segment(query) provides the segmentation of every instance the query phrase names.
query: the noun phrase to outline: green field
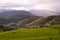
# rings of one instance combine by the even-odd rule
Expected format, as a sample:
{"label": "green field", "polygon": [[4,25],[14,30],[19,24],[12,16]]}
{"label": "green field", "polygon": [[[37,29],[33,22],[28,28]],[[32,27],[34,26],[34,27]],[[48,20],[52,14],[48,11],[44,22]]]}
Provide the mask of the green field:
{"label": "green field", "polygon": [[[16,30],[4,32],[0,32],[0,40],[60,40],[60,25],[53,25],[49,27],[39,28],[32,28],[28,29],[24,28],[21,28],[15,31]],[[14,31],[16,32],[13,32]]]}

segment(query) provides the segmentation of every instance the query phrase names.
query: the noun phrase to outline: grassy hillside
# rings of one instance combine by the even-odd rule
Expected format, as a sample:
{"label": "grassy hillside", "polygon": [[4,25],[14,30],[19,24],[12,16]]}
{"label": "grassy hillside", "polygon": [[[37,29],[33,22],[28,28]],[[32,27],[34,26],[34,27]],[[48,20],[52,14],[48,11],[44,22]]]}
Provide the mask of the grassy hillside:
{"label": "grassy hillside", "polygon": [[60,15],[58,16],[53,20],[52,21],[51,23],[54,24],[60,24]]}
{"label": "grassy hillside", "polygon": [[[29,16],[27,18],[18,21],[17,19],[16,21],[14,20],[15,22],[12,22],[5,25],[4,25],[5,27],[4,28],[6,28],[7,27],[7,29],[11,30],[11,29],[17,29],[17,28],[20,28],[20,27],[27,28],[31,27],[32,28],[32,27],[35,27],[36,28],[36,27],[44,27],[49,24],[53,25],[53,24],[60,24],[60,16],[46,16],[47,17]],[[47,24],[47,23],[49,23]],[[17,22],[16,22],[17,21]]]}
{"label": "grassy hillside", "polygon": [[27,26],[35,26],[33,25],[37,26],[35,25],[39,26],[37,25],[43,25],[49,22],[55,18],[57,17],[55,16],[46,16],[48,17],[39,18],[36,20],[26,25]]}
{"label": "grassy hillside", "polygon": [[[5,19],[1,20],[0,18],[0,23],[2,24],[3,23],[7,25],[9,26],[13,26],[24,27],[32,27],[38,25],[43,25],[47,23],[54,24],[60,24],[60,16],[50,16],[44,17],[32,16],[20,16],[7,20],[3,20]],[[19,17],[19,18],[18,19],[18,17]],[[7,23],[8,24],[6,24],[6,23]]]}
{"label": "grassy hillside", "polygon": [[22,28],[15,31],[14,29],[15,32],[11,31],[5,32],[0,33],[0,40],[60,40],[60,30],[59,32],[60,29],[58,29],[60,26],[60,25],[52,25],[51,27],[45,28],[36,28],[28,29]]}
{"label": "grassy hillside", "polygon": [[25,25],[30,23],[34,21],[39,18],[41,17],[36,16],[32,16],[29,18],[27,18],[23,20],[17,22],[16,25],[19,27],[25,27]]}

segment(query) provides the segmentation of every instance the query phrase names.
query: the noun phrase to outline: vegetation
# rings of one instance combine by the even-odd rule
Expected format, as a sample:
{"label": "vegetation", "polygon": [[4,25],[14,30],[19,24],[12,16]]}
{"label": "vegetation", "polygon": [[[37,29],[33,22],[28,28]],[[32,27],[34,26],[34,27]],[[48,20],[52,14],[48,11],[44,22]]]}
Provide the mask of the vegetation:
{"label": "vegetation", "polygon": [[[55,16],[44,17],[42,18],[42,17],[40,18],[40,17],[30,16],[25,18],[24,20],[21,20],[17,22],[15,24],[12,22],[4,25],[0,25],[0,30],[4,31],[4,32],[0,32],[0,40],[60,40],[60,24],[59,23],[60,23],[60,21],[59,21],[59,23],[55,23],[58,22],[58,20],[60,20],[59,18],[60,18],[60,16],[57,17]],[[46,24],[50,24],[50,26],[47,27]],[[14,27],[13,25],[15,25]],[[23,28],[22,28],[23,25]],[[57,20],[57,19],[59,19]],[[54,24],[54,25],[53,25]],[[20,28],[21,27],[21,28]]]}
{"label": "vegetation", "polygon": [[15,30],[16,28],[10,26],[10,28],[8,25],[8,27],[0,24],[0,31],[7,32],[5,31]]}
{"label": "vegetation", "polygon": [[39,24],[42,28],[43,26],[44,25],[47,23],[51,24],[49,22],[57,17],[55,16],[46,16],[48,17],[39,18],[36,20],[26,25],[27,26],[35,26],[33,25],[38,26]]}
{"label": "vegetation", "polygon": [[60,16],[57,16],[54,20],[53,19],[51,24],[54,24],[52,25],[56,24],[60,24]]}
{"label": "vegetation", "polygon": [[21,27],[25,27],[25,25],[30,23],[39,18],[41,17],[32,17],[32,16],[29,18],[27,18],[16,23],[16,24],[19,28],[19,25]]}
{"label": "vegetation", "polygon": [[[21,28],[17,30],[9,31],[0,33],[0,40],[60,40],[60,30],[59,32],[60,28],[59,30],[60,25],[52,25],[51,27],[39,28],[33,28],[29,29]],[[15,31],[15,32],[14,33],[14,31]]]}

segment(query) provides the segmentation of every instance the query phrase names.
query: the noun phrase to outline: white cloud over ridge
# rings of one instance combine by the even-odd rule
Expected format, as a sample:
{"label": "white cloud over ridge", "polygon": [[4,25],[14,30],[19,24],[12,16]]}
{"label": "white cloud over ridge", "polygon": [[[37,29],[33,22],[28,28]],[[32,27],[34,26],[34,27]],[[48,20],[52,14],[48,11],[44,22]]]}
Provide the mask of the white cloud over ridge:
{"label": "white cloud over ridge", "polygon": [[58,10],[59,12],[60,8],[60,5],[59,7],[60,3],[60,0],[0,0],[0,9],[3,8],[7,9],[20,10],[48,10],[57,11]]}

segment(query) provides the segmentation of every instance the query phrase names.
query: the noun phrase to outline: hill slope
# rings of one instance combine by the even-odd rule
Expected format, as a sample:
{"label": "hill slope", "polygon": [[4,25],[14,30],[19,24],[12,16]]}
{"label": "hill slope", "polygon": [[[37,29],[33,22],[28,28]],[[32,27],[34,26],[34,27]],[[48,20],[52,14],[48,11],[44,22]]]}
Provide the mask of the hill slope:
{"label": "hill slope", "polygon": [[27,18],[23,20],[17,22],[16,25],[20,27],[25,27],[25,25],[30,23],[34,21],[39,18],[41,17],[36,16],[32,16],[29,18]]}
{"label": "hill slope", "polygon": [[39,18],[36,20],[26,25],[27,27],[29,26],[33,26],[36,25],[34,26],[39,25],[44,25],[44,24],[49,22],[55,18],[57,16],[46,16],[48,17]]}
{"label": "hill slope", "polygon": [[55,25],[56,24],[60,24],[60,15],[57,15],[59,16],[55,16],[57,17],[51,21],[50,22],[50,23]]}

